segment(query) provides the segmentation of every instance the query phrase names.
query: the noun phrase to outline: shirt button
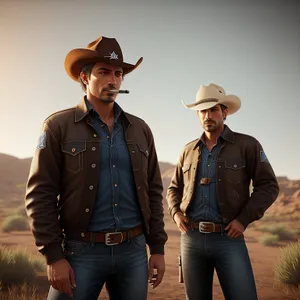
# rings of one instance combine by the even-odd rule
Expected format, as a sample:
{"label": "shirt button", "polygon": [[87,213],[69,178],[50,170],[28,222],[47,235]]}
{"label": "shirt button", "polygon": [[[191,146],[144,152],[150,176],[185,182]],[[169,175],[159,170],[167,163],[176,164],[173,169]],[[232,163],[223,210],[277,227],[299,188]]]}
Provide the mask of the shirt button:
{"label": "shirt button", "polygon": [[97,137],[97,134],[93,134],[93,137]]}
{"label": "shirt button", "polygon": [[219,168],[221,168],[221,165],[219,165]]}
{"label": "shirt button", "polygon": [[238,165],[234,164],[234,168],[237,168],[237,166]]}
{"label": "shirt button", "polygon": [[113,168],[115,168],[115,165],[113,165]]}
{"label": "shirt button", "polygon": [[73,154],[76,150],[76,148],[72,148],[71,152],[72,150]]}
{"label": "shirt button", "polygon": [[85,233],[83,231],[81,234],[81,237],[85,237]]}
{"label": "shirt button", "polygon": [[140,186],[138,186],[137,189],[140,190]]}
{"label": "shirt button", "polygon": [[114,204],[115,207],[119,205],[118,204]]}
{"label": "shirt button", "polygon": [[88,208],[86,208],[85,211],[87,213],[91,210]]}
{"label": "shirt button", "polygon": [[113,185],[116,187],[119,185],[115,184]]}
{"label": "shirt button", "polygon": [[91,167],[94,168],[96,167],[96,164],[92,164]]}
{"label": "shirt button", "polygon": [[107,139],[111,138],[109,137],[111,136],[107,136]]}
{"label": "shirt button", "polygon": [[223,180],[219,179],[217,180],[220,182]]}
{"label": "shirt button", "polygon": [[207,166],[210,167],[210,165]]}
{"label": "shirt button", "polygon": [[94,186],[93,188],[93,185],[90,185],[89,188],[91,190],[93,190]]}
{"label": "shirt button", "polygon": [[135,150],[132,150],[132,153],[135,153]]}
{"label": "shirt button", "polygon": [[92,151],[95,151],[96,149],[96,147],[92,147]]}

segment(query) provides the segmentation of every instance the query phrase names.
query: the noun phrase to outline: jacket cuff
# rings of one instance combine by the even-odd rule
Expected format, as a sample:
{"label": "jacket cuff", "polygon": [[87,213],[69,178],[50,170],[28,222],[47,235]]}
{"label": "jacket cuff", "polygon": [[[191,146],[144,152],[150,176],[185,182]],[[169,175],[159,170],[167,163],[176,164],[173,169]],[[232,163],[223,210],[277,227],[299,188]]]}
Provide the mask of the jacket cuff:
{"label": "jacket cuff", "polygon": [[151,255],[155,254],[159,254],[163,255],[165,254],[164,251],[164,244],[158,244],[154,245],[149,245],[150,253]]}
{"label": "jacket cuff", "polygon": [[242,212],[240,215],[235,218],[237,221],[241,223],[244,227],[244,229],[246,229],[250,222],[249,219],[246,214]]}
{"label": "jacket cuff", "polygon": [[63,250],[61,244],[55,243],[51,243],[53,244],[48,244],[43,251],[42,254],[45,256],[47,264],[49,265],[61,259],[64,259],[64,255]]}
{"label": "jacket cuff", "polygon": [[170,212],[170,214],[174,222],[175,222],[174,217],[174,216],[177,212],[181,212],[182,211],[178,208],[177,207],[173,207]]}

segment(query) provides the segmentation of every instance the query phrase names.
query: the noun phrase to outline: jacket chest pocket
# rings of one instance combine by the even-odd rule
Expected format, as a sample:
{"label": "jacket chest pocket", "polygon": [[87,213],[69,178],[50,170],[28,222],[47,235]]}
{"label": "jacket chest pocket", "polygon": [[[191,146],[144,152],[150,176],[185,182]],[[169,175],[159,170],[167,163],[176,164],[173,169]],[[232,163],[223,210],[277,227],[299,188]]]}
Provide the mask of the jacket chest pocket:
{"label": "jacket chest pocket", "polygon": [[245,172],[246,162],[244,161],[225,161],[225,163],[226,175],[227,179],[230,183],[237,184],[241,182],[245,176]]}
{"label": "jacket chest pocket", "polygon": [[77,173],[83,169],[83,158],[84,153],[86,150],[86,142],[82,141],[67,141],[69,142],[64,142],[62,145],[62,152],[65,153],[64,160],[65,158],[65,168],[69,171],[73,173]]}
{"label": "jacket chest pocket", "polygon": [[146,146],[140,145],[142,144],[137,144],[138,148],[139,151],[138,151],[140,159],[141,165],[141,169],[143,170],[147,170],[148,168],[148,164],[149,152]]}
{"label": "jacket chest pocket", "polygon": [[191,165],[192,164],[185,164],[182,166],[183,178],[184,184],[187,185],[190,181]]}

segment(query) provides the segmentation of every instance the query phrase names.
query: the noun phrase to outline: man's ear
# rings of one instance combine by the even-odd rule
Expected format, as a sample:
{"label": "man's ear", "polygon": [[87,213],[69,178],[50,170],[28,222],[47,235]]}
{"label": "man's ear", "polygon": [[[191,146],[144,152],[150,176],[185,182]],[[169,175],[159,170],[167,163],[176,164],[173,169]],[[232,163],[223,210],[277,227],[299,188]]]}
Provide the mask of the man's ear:
{"label": "man's ear", "polygon": [[88,84],[88,76],[85,72],[81,71],[80,74],[80,78],[82,82],[86,85]]}
{"label": "man's ear", "polygon": [[223,111],[223,119],[225,120],[227,117],[228,113],[228,109],[226,107]]}

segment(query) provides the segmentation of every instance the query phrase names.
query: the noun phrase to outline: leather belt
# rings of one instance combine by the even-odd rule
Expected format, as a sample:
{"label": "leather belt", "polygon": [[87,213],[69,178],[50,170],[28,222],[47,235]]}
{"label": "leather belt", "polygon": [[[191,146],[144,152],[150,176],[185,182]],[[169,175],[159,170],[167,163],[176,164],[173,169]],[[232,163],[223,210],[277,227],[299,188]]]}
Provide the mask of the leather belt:
{"label": "leather belt", "polygon": [[106,232],[88,232],[84,234],[80,233],[79,234],[71,233],[66,233],[66,240],[70,239],[82,241],[89,243],[89,242],[96,243],[105,243],[105,244],[110,246],[117,245],[121,243],[132,239],[132,238],[137,236],[143,233],[143,229],[142,224],[138,226],[133,228],[129,230],[124,231]]}
{"label": "leather belt", "polygon": [[191,221],[189,224],[191,228],[197,229],[202,233],[211,233],[216,232],[220,233],[225,231],[224,230],[225,226],[221,224],[211,222],[203,221],[195,221],[197,222]]}

